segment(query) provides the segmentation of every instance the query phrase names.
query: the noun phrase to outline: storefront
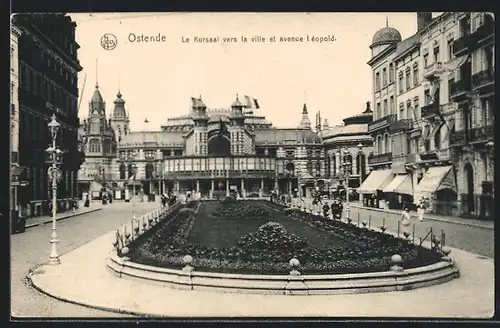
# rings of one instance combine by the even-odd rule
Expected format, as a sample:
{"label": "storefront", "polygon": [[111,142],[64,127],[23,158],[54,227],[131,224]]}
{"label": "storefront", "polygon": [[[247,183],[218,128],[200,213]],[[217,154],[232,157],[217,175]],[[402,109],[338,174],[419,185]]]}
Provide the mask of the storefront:
{"label": "storefront", "polygon": [[414,197],[414,202],[416,202],[422,197],[429,199],[429,212],[444,215],[454,215],[456,210],[457,190],[455,170],[453,166],[437,166],[433,167],[429,167],[418,184],[415,188]]}
{"label": "storefront", "polygon": [[392,180],[382,191],[384,194],[384,198],[388,201],[389,209],[402,209],[409,204],[413,204],[413,189],[412,176],[409,174],[397,174]]}
{"label": "storefront", "polygon": [[382,192],[385,187],[394,179],[394,175],[390,169],[384,170],[376,170],[371,172],[358,189],[358,192],[360,196],[360,200],[364,206],[373,207],[381,207],[380,202],[383,198]]}

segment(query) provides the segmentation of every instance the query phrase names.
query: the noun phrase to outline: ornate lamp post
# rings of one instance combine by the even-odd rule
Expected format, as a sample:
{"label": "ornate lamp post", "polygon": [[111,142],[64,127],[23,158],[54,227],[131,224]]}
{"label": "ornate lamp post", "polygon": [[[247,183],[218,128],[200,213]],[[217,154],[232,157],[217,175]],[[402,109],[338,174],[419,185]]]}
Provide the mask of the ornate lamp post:
{"label": "ornate lamp post", "polygon": [[46,150],[47,154],[47,163],[51,163],[51,167],[49,168],[50,176],[52,179],[52,231],[50,243],[51,243],[51,252],[49,258],[49,264],[55,265],[60,264],[59,255],[58,256],[57,245],[58,241],[57,237],[56,224],[57,202],[57,180],[58,170],[57,165],[61,163],[62,159],[62,151],[56,147],[56,141],[57,133],[60,127],[60,123],[57,122],[55,114],[53,114],[51,122],[49,122],[48,127],[51,134],[52,140],[52,145]]}
{"label": "ornate lamp post", "polygon": [[132,165],[133,181],[134,181],[133,184],[133,220],[137,219],[136,218],[136,207],[135,192],[136,194],[135,180],[137,168],[137,166],[134,162]]}
{"label": "ornate lamp post", "polygon": [[[344,151],[337,151],[338,156],[339,154],[340,165],[342,169],[341,173],[342,173],[345,185],[346,195],[346,219],[349,219],[350,215],[349,201],[349,196],[350,192],[349,183],[350,171],[348,166],[353,165],[345,160],[347,155],[349,155],[349,151],[346,149],[342,150]],[[344,156],[341,156],[343,152]]]}

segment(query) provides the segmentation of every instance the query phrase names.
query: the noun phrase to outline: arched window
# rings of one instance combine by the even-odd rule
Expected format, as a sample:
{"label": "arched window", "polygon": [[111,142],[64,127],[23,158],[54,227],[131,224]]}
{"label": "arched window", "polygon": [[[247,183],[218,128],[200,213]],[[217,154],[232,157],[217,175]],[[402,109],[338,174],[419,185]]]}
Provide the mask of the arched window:
{"label": "arched window", "polygon": [[336,174],[336,157],[334,153],[331,158],[331,176],[335,176]]}
{"label": "arched window", "polygon": [[126,168],[125,164],[121,164],[119,168],[120,174],[120,179],[122,180],[126,179]]}
{"label": "arched window", "polygon": [[364,153],[359,153],[357,156],[357,166],[356,171],[359,176],[360,174],[361,181],[363,181],[366,175],[366,158]]}
{"label": "arched window", "polygon": [[435,150],[439,150],[441,147],[441,127],[443,126],[440,126],[436,131],[434,135],[434,144]]}
{"label": "arched window", "polygon": [[390,144],[389,140],[389,136],[390,135],[386,134],[384,136],[384,153],[388,153],[391,152]]}
{"label": "arched window", "polygon": [[348,155],[344,155],[344,161],[343,159],[344,164],[347,169],[347,172],[350,174],[352,174],[353,170],[352,163],[352,155],[350,154],[346,154]]}
{"label": "arched window", "polygon": [[379,155],[383,153],[383,149],[382,148],[383,144],[382,141],[382,137],[379,135],[377,138],[377,155]]}
{"label": "arched window", "polygon": [[131,178],[134,174],[134,166],[133,164],[129,164],[128,167],[128,178]]}
{"label": "arched window", "polygon": [[154,168],[153,164],[149,163],[148,163],[145,168],[146,172],[146,179],[153,179],[153,176]]}
{"label": "arched window", "polygon": [[100,152],[101,151],[101,147],[99,139],[93,138],[94,139],[90,139],[89,144],[89,152],[92,153]]}

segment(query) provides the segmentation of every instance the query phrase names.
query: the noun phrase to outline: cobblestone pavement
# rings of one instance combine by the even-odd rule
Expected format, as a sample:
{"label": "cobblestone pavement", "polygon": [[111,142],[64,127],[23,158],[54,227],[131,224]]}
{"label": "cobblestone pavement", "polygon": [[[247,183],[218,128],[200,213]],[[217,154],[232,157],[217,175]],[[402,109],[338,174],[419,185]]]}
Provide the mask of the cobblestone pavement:
{"label": "cobblestone pavement", "polygon": [[[25,233],[11,235],[11,316],[16,317],[40,316],[45,317],[126,317],[124,315],[96,310],[60,301],[42,294],[38,292],[28,284],[26,276],[33,267],[46,261],[50,252],[50,246],[49,241],[51,233],[51,224],[29,228]],[[60,255],[75,249],[105,233],[110,231],[131,220],[133,203],[114,203],[107,206],[102,210],[58,221],[57,227],[59,241],[58,248]],[[136,206],[138,215],[154,209],[159,203],[144,203],[138,202]],[[82,284],[88,283],[82,280]]]}

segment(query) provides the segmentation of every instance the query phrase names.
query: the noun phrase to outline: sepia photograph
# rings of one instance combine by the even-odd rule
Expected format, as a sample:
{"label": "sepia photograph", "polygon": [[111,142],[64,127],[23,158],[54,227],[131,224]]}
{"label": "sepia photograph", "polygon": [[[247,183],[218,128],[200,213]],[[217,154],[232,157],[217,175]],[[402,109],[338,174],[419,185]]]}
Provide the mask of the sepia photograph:
{"label": "sepia photograph", "polygon": [[318,318],[491,319],[495,312],[494,178],[495,16],[489,12],[341,12],[333,13],[171,12],[83,13],[12,13],[10,28],[10,289],[10,320],[31,319],[252,318]]}

